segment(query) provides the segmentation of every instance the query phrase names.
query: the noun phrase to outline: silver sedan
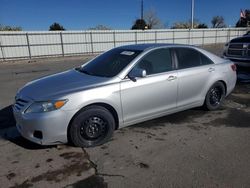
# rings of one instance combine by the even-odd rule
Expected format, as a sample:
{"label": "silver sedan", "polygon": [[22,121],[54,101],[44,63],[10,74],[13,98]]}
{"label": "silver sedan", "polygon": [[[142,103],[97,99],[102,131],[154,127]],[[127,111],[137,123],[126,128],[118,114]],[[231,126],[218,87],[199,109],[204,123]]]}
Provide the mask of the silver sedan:
{"label": "silver sedan", "polygon": [[120,128],[169,114],[200,106],[204,106],[207,110],[215,110],[219,108],[223,99],[234,89],[236,81],[236,66],[229,60],[223,59],[195,46],[168,44],[140,44],[138,45],[131,45],[115,48],[102,54],[80,67],[60,73],[41,78],[28,83],[18,91],[13,108],[17,128],[22,136],[36,143],[47,145],[71,142],[76,146],[85,147],[89,147],[99,145],[105,143],[113,134],[114,130]]}

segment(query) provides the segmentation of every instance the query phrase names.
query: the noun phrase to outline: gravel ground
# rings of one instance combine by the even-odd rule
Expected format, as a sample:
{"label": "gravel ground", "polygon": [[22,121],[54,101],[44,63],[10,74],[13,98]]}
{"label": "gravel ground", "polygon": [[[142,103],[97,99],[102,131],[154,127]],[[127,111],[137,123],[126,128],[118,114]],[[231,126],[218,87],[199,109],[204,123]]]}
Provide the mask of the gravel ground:
{"label": "gravel ground", "polygon": [[[0,187],[97,187],[220,187],[249,187],[250,181],[250,85],[246,78],[244,82],[238,82],[234,91],[225,101],[220,110],[209,112],[196,108],[125,128],[116,131],[112,140],[101,146],[87,149],[77,148],[67,145],[52,146],[48,147],[34,144],[20,137],[16,129],[10,106],[18,88],[27,82],[36,78],[78,66],[93,57],[78,57],[37,59],[31,61],[25,60],[16,62],[0,63],[0,142],[1,154]],[[220,55],[223,45],[205,46],[204,48]],[[240,74],[243,74],[249,78],[250,70],[246,69],[240,69]]]}

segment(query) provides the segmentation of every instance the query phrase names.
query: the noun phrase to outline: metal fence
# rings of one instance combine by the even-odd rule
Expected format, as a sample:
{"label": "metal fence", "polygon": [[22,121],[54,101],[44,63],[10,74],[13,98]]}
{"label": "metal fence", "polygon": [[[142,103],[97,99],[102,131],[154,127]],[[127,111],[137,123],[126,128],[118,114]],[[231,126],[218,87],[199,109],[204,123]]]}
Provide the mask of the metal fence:
{"label": "metal fence", "polygon": [[230,40],[245,33],[247,28],[224,28],[222,29],[175,29],[153,30],[119,30],[97,31],[89,31],[91,30],[83,31],[49,31],[43,32],[39,31],[33,32],[0,32],[0,60],[5,60],[25,58],[34,58],[48,56],[67,56],[87,54],[99,53],[115,47],[128,44],[151,43],[180,43],[185,44],[200,45],[222,43],[228,42]]}

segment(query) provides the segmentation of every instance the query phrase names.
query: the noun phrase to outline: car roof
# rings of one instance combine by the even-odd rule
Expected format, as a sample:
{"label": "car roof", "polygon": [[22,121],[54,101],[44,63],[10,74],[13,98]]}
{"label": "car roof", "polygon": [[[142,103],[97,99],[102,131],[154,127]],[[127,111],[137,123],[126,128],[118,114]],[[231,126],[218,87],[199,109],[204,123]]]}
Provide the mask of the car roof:
{"label": "car roof", "polygon": [[144,51],[149,50],[154,48],[165,47],[194,47],[196,46],[189,45],[179,44],[163,43],[148,43],[146,44],[139,44],[127,45],[119,47],[117,47],[121,49],[132,50],[139,50]]}

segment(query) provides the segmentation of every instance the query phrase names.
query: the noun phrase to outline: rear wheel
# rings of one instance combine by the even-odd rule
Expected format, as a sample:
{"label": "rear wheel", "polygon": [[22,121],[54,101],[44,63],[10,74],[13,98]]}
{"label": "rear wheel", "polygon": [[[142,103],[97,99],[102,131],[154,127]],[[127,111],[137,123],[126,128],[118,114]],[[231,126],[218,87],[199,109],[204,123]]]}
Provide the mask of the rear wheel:
{"label": "rear wheel", "polygon": [[225,87],[222,82],[216,82],[209,90],[207,93],[204,104],[204,107],[208,110],[216,110],[220,107],[222,102],[225,97]]}
{"label": "rear wheel", "polygon": [[115,128],[115,122],[114,118],[110,112],[105,108],[100,106],[90,106],[85,109],[76,116],[72,122],[69,129],[70,139],[75,146],[84,147],[92,147],[103,144],[104,143],[108,141],[111,137]]}

